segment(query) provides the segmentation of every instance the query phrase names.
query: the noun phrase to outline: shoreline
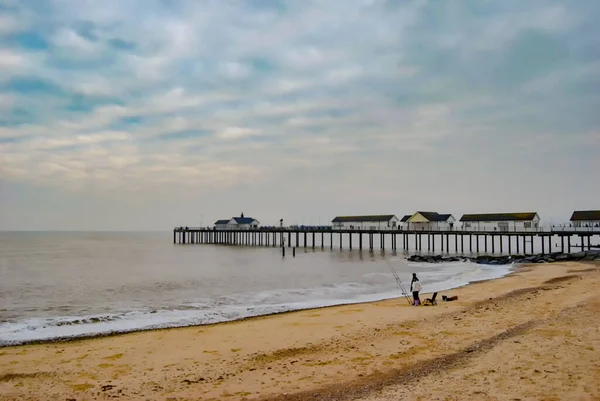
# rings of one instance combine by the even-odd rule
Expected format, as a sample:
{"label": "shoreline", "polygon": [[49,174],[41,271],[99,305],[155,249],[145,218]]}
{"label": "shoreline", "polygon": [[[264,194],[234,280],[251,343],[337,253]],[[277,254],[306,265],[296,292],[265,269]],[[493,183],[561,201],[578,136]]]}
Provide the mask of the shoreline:
{"label": "shoreline", "polygon": [[430,307],[412,307],[401,298],[291,312],[211,325],[147,331],[67,342],[13,346],[0,349],[0,390],[4,400],[72,399],[98,400],[123,399],[159,401],[176,400],[289,401],[311,399],[326,401],[337,400],[383,401],[401,399],[445,399],[488,400],[522,398],[593,399],[600,396],[600,366],[597,362],[600,319],[596,311],[600,309],[600,263],[556,263],[519,266],[508,275],[498,279],[481,280],[451,291],[460,299]]}
{"label": "shoreline", "polygon": [[[30,345],[55,344],[69,343],[103,338],[107,338],[149,332],[157,332],[190,328],[212,327],[270,317],[308,311],[316,311],[331,308],[356,305],[362,305],[401,299],[405,299],[404,295],[393,297],[386,297],[374,300],[338,303],[330,305],[301,308],[248,316],[217,322],[201,324],[177,325],[162,327],[153,327],[125,330],[116,330],[104,332],[84,334],[69,336],[62,336],[44,339],[39,339],[8,342],[4,343],[0,342],[0,349]],[[498,277],[471,281],[462,285],[439,290],[436,292],[450,291],[490,281],[503,279],[512,275],[531,264],[511,264],[508,273]],[[420,296],[432,295],[435,291],[421,293]],[[412,294],[407,294],[408,296],[412,298]]]}

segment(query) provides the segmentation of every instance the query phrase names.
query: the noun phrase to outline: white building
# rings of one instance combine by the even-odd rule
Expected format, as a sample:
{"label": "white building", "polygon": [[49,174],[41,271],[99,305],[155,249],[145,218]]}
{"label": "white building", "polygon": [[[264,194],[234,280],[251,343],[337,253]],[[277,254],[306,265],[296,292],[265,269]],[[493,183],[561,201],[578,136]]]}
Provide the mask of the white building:
{"label": "white building", "polygon": [[240,217],[233,217],[227,220],[218,220],[214,225],[216,230],[243,230],[258,229],[260,226],[260,222],[254,218],[248,217],[244,217],[243,212]]}
{"label": "white building", "polygon": [[574,211],[570,219],[572,226],[578,229],[600,230],[600,210],[591,210],[589,211]]}
{"label": "white building", "polygon": [[407,230],[408,228],[408,220],[413,216],[411,215],[404,215],[399,224],[400,229],[403,230]]}
{"label": "white building", "polygon": [[398,226],[399,220],[395,215],[369,215],[367,216],[337,216],[332,221],[332,230],[396,230]]}
{"label": "white building", "polygon": [[418,211],[409,218],[406,222],[406,230],[413,231],[450,231],[454,229],[455,218],[450,214],[440,214],[436,212],[426,212]]}
{"label": "white building", "polygon": [[460,220],[462,223],[464,231],[509,232],[519,232],[538,231],[540,219],[536,212],[522,212],[518,213],[505,213],[483,214],[464,214]]}
{"label": "white building", "polygon": [[225,230],[230,229],[230,225],[229,224],[232,219],[228,220],[219,220],[214,223],[214,228],[217,230]]}

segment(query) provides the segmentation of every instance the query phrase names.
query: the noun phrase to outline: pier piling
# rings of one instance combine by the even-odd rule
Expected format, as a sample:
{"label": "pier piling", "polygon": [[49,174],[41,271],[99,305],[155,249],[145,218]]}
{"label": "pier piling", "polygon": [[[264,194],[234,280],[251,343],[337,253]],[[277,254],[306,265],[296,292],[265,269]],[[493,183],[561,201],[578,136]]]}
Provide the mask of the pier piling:
{"label": "pier piling", "polygon": [[[427,242],[427,251],[436,252],[436,236],[440,237],[440,248],[443,253],[450,253],[451,249],[450,237],[454,237],[454,253],[465,252],[464,236],[468,236],[469,252],[480,252],[480,247],[485,252],[497,253],[497,249],[504,255],[504,238],[506,238],[509,254],[513,255],[513,237],[516,245],[516,255],[521,253],[528,255],[538,252],[545,255],[557,250],[569,254],[572,250],[571,237],[576,237],[574,245],[576,251],[592,250],[592,237],[600,238],[600,230],[587,232],[577,231],[531,231],[519,232],[437,231],[375,230],[318,230],[297,229],[219,230],[203,228],[180,228],[173,230],[173,243],[182,245],[203,244],[212,244],[242,246],[264,246],[292,248],[295,256],[295,249],[302,245],[308,249],[309,243],[308,233],[311,234],[312,241],[310,245],[313,250],[317,248],[317,232],[321,233],[321,249],[325,248],[325,235],[329,231],[330,237],[329,249],[333,250],[334,234],[338,236],[340,250],[347,249],[353,250],[356,246],[354,235],[358,235],[358,249],[363,250],[363,235],[368,235],[369,251],[374,251],[374,235],[379,234],[379,246],[382,251],[386,250],[388,235],[391,242],[391,251],[398,251],[398,237],[402,236],[402,250],[423,251],[423,236]],[[348,233],[348,240],[344,243],[344,237]],[[492,246],[488,248],[488,236]],[[414,244],[410,239],[414,233]],[[560,239],[560,244],[553,238]],[[303,234],[303,245],[300,238]],[[282,256],[286,256],[283,249]],[[296,246],[293,245],[294,237]]]}

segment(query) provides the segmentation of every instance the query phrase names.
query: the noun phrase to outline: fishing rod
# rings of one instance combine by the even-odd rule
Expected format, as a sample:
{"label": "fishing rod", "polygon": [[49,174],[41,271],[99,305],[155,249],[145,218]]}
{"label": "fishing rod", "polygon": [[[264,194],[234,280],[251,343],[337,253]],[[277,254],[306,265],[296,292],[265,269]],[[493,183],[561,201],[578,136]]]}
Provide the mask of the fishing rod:
{"label": "fishing rod", "polygon": [[391,263],[388,261],[387,263],[389,268],[393,275],[402,293],[405,297],[410,305],[412,305],[412,301],[408,295],[406,290],[399,276],[396,271],[392,268]]}

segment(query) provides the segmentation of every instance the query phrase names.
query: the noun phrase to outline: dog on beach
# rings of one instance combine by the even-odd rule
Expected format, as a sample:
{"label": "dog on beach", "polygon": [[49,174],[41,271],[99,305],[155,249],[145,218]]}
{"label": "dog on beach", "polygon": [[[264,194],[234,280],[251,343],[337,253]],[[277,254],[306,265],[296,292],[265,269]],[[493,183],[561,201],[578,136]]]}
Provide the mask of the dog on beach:
{"label": "dog on beach", "polygon": [[458,300],[458,296],[454,296],[448,297],[444,295],[442,297],[443,301],[449,302],[452,301]]}
{"label": "dog on beach", "polygon": [[425,306],[433,306],[437,305],[437,303],[436,298],[438,293],[436,291],[431,298],[426,298],[425,302],[422,304]]}

